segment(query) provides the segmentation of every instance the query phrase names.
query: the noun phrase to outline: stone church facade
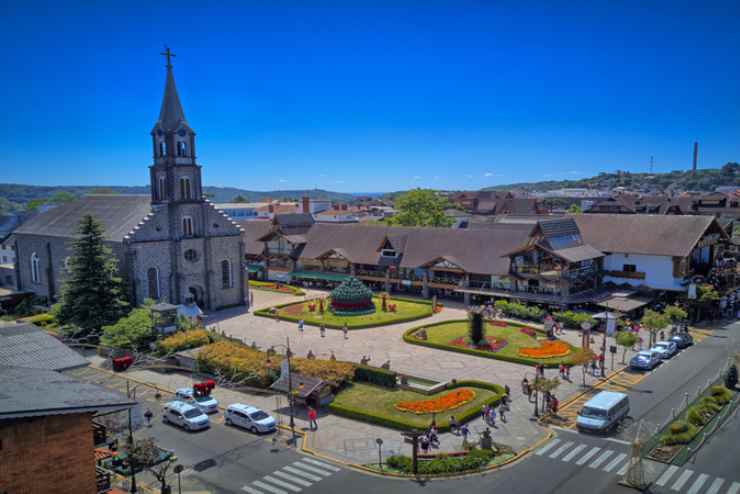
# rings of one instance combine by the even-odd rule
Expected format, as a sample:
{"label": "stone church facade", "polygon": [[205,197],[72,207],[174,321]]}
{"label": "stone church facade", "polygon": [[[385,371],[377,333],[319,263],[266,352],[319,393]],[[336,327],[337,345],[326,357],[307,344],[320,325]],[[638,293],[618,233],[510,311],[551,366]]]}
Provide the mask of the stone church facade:
{"label": "stone church facade", "polygon": [[13,234],[17,251],[16,274],[19,291],[30,291],[51,301],[58,300],[61,287],[67,274],[67,262],[80,219],[87,214],[94,215],[105,227],[106,241],[118,259],[119,269],[126,282],[131,300],[139,304],[146,298],[178,304],[193,298],[203,309],[210,310],[246,304],[247,293],[242,230],[234,221],[203,198],[201,168],[196,159],[196,134],[187,123],[176,89],[172,67],[168,56],[165,88],[159,116],[151,132],[153,163],[150,167],[151,196],[109,195],[90,195],[40,214],[22,225]]}

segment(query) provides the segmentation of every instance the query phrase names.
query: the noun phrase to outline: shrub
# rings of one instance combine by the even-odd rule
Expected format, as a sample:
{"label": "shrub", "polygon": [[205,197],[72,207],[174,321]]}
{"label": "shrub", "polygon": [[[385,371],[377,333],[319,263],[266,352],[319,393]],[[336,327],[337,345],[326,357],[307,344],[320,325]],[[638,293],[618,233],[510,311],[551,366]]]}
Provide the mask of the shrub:
{"label": "shrub", "polygon": [[397,373],[392,371],[381,368],[359,365],[355,367],[354,376],[354,381],[365,382],[371,383],[380,386],[390,388],[397,388]]}
{"label": "shrub", "polygon": [[543,310],[534,306],[530,307],[516,302],[511,302],[500,300],[494,303],[495,308],[501,311],[508,316],[528,320],[537,321],[541,320],[544,314]]}
{"label": "shrub", "polygon": [[681,420],[676,422],[682,422],[687,428],[682,432],[677,433],[673,433],[670,431],[661,438],[660,442],[664,445],[668,446],[673,445],[688,444],[695,437],[697,430],[695,426],[691,424],[687,424]]}
{"label": "shrub", "polygon": [[43,313],[24,318],[23,321],[29,323],[34,324],[41,327],[45,327],[55,322],[53,315],[49,313]]}
{"label": "shrub", "polygon": [[[418,462],[418,473],[425,475],[438,475],[458,473],[473,470],[477,470],[487,465],[494,458],[494,453],[489,450],[472,449],[464,456],[454,457],[443,454],[431,460],[422,460]],[[412,459],[406,456],[400,455],[395,455],[388,458],[386,462],[388,466],[399,470],[405,473],[412,473]]]}
{"label": "shrub", "polygon": [[684,421],[680,420],[671,424],[670,429],[670,433],[676,435],[674,434],[679,434],[687,432],[689,429],[689,424]]}
{"label": "shrub", "polygon": [[560,312],[556,312],[552,315],[554,319],[566,327],[580,329],[582,323],[587,322],[593,323],[593,318],[589,313],[583,312],[576,312],[567,310]]}
{"label": "shrub", "polygon": [[728,403],[732,398],[732,393],[725,387],[721,385],[715,385],[710,388],[710,392],[712,397],[721,405]]}
{"label": "shrub", "polygon": [[206,345],[211,343],[211,335],[206,329],[196,329],[194,330],[182,331],[178,332],[159,341],[157,346],[159,351],[163,353],[171,353],[181,351]]}

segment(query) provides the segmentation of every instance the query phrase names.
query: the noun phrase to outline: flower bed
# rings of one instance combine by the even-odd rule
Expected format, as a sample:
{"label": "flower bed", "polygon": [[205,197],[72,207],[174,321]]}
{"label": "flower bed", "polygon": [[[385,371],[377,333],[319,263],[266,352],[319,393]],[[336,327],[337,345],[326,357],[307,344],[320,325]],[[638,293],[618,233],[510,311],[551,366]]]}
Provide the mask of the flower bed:
{"label": "flower bed", "polygon": [[485,336],[486,344],[480,345],[473,344],[467,336],[461,336],[450,341],[450,344],[455,346],[486,351],[495,353],[504,348],[508,342],[504,339],[491,336]]}
{"label": "flower bed", "polygon": [[519,355],[524,357],[546,359],[558,357],[562,357],[568,355],[571,351],[570,347],[564,342],[556,340],[557,341],[542,341],[539,347],[524,347],[519,349]]}
{"label": "flower bed", "polygon": [[519,331],[533,338],[536,338],[536,330],[532,328],[528,327],[521,327]]}
{"label": "flower bed", "polygon": [[305,292],[299,288],[289,285],[279,283],[275,282],[267,282],[255,280],[249,280],[249,286],[255,289],[274,292],[288,294],[292,295],[301,296],[305,295]]}
{"label": "flower bed", "polygon": [[462,388],[450,392],[434,399],[430,399],[414,401],[404,401],[396,403],[395,408],[401,411],[409,412],[417,414],[439,413],[457,408],[473,400],[476,395],[473,390],[466,388]]}
{"label": "flower bed", "polygon": [[212,341],[210,333],[204,329],[194,329],[196,330],[182,331],[178,332],[159,341],[157,345],[159,351],[166,354],[185,350],[207,345]]}

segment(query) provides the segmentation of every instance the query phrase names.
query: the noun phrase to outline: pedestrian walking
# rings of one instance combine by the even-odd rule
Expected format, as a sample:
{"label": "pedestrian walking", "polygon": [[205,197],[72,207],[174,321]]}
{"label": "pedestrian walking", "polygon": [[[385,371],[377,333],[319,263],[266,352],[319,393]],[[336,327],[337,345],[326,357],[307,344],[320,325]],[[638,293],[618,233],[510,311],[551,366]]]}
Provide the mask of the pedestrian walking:
{"label": "pedestrian walking", "polygon": [[450,417],[449,422],[450,432],[457,435],[458,433],[459,425],[454,415]]}
{"label": "pedestrian walking", "polygon": [[309,426],[311,430],[317,430],[318,426],[317,419],[317,412],[313,407],[309,406],[307,415],[309,420]]}
{"label": "pedestrian walking", "polygon": [[320,326],[320,334],[322,338],[325,337],[325,331],[326,333],[325,325],[322,323]]}
{"label": "pedestrian walking", "polygon": [[427,454],[429,451],[430,445],[430,441],[427,435],[422,435],[420,439],[420,446],[423,454]]}
{"label": "pedestrian walking", "polygon": [[509,386],[507,385],[509,384],[505,384],[504,387],[506,399],[509,399],[511,391]]}
{"label": "pedestrian walking", "polygon": [[428,433],[427,434],[429,439],[430,445],[430,447],[438,447],[440,442],[439,441],[438,432],[437,428],[435,424],[432,424],[429,429]]}
{"label": "pedestrian walking", "polygon": [[552,396],[550,403],[551,410],[553,415],[557,416],[558,411],[559,407],[559,402],[555,396]]}
{"label": "pedestrian walking", "polygon": [[460,428],[460,432],[463,438],[463,442],[466,443],[467,443],[467,439],[469,434],[469,430],[467,426],[468,425],[463,424]]}
{"label": "pedestrian walking", "polygon": [[249,298],[249,305],[251,308],[254,304],[254,295],[252,291],[250,289]]}
{"label": "pedestrian walking", "polygon": [[151,409],[147,409],[144,415],[147,422],[147,427],[151,427],[151,421],[153,417],[153,411],[152,413]]}
{"label": "pedestrian walking", "polygon": [[560,363],[562,364],[559,364],[559,376],[562,378],[564,378],[564,364]]}
{"label": "pedestrian walking", "polygon": [[304,329],[304,322],[303,320],[299,320],[298,325],[298,329],[300,333],[303,333]]}
{"label": "pedestrian walking", "polygon": [[345,341],[347,338],[348,340],[348,326],[346,322],[345,322],[343,326],[342,332],[343,331]]}
{"label": "pedestrian walking", "polygon": [[485,423],[487,423],[489,410],[489,405],[485,404],[482,407],[482,417]]}
{"label": "pedestrian walking", "polygon": [[566,380],[570,381],[571,377],[571,369],[572,365],[571,364],[567,364],[569,365],[566,365]]}
{"label": "pedestrian walking", "polygon": [[496,408],[492,405],[489,410],[489,419],[488,423],[493,427],[496,427]]}
{"label": "pedestrian walking", "polygon": [[597,359],[593,359],[591,362],[591,366],[592,376],[595,377],[597,376],[597,367],[598,369]]}
{"label": "pedestrian walking", "polygon": [[510,411],[508,403],[504,400],[499,407],[500,411],[500,415],[501,421],[505,423],[507,422],[505,414]]}

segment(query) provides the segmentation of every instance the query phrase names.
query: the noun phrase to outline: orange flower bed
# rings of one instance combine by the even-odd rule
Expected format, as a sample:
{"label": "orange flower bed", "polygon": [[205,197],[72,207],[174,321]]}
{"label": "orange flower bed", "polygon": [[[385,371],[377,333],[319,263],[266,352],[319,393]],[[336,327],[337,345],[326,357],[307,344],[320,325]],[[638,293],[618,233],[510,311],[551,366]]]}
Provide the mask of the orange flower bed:
{"label": "orange flower bed", "polygon": [[434,399],[400,402],[395,405],[395,408],[401,411],[409,412],[417,414],[439,413],[459,407],[473,400],[476,395],[474,391],[466,388],[454,390],[444,395]]}
{"label": "orange flower bed", "polygon": [[518,352],[520,356],[531,358],[537,358],[541,359],[550,358],[561,357],[569,354],[571,351],[569,346],[561,341],[555,340],[557,341],[542,341],[539,347],[532,347],[520,348]]}

